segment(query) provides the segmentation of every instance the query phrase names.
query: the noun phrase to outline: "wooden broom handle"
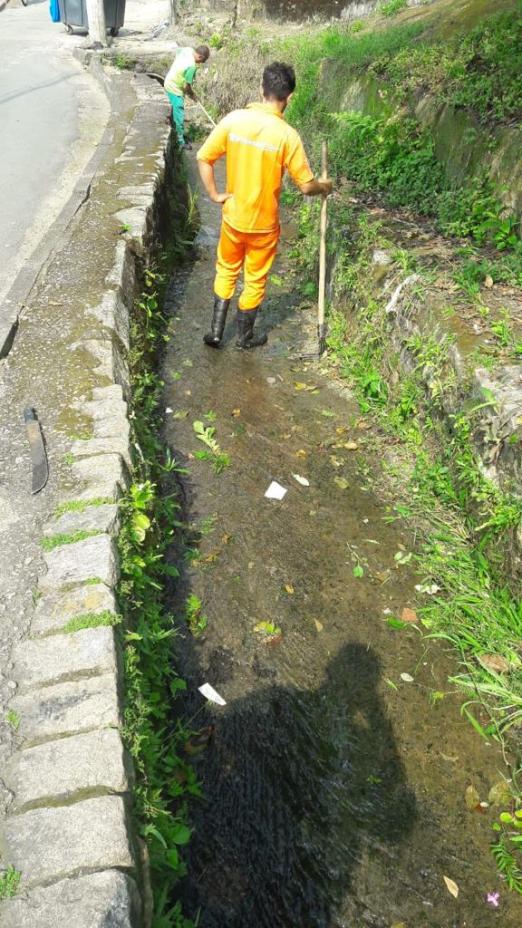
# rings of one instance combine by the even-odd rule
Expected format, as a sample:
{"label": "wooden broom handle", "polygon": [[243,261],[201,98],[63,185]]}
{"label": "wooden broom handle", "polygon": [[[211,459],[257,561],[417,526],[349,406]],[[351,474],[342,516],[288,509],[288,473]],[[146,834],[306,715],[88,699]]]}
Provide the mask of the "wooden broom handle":
{"label": "wooden broom handle", "polygon": [[[327,220],[327,197],[323,194],[321,209],[320,236],[319,288],[318,301],[318,325],[323,327],[325,316],[326,275],[326,242]],[[328,176],[328,152],[326,139],[322,141],[322,173],[321,180],[327,180]]]}

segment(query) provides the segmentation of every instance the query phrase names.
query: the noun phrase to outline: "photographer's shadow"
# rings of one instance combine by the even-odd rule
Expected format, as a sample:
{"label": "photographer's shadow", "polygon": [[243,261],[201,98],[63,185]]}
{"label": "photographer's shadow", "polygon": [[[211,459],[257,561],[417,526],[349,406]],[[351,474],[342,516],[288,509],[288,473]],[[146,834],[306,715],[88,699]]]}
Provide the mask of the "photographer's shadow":
{"label": "photographer's shadow", "polygon": [[409,834],[416,816],[415,798],[407,783],[390,724],[377,689],[380,676],[379,660],[371,649],[356,643],[345,646],[330,662],[324,682],[316,691],[268,685],[220,710],[212,739],[198,766],[206,798],[194,815],[195,832],[189,848],[188,873],[183,895],[187,911],[194,913],[201,907],[200,928],[328,928],[335,923],[350,892],[361,854],[369,845],[398,844]]}

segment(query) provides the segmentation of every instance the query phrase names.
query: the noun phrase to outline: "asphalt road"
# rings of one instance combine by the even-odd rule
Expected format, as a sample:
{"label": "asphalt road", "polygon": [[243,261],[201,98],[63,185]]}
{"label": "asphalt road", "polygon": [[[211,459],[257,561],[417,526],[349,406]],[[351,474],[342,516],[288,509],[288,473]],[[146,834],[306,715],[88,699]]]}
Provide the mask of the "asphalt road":
{"label": "asphalt road", "polygon": [[95,150],[108,117],[108,103],[94,80],[71,55],[72,48],[81,40],[66,35],[62,24],[51,23],[47,2],[38,2],[25,7],[6,8],[0,15],[0,355],[2,348],[2,334],[6,332],[10,321],[19,311],[22,294],[9,292],[40,246],[40,258],[45,258],[45,240],[53,223],[72,193],[76,182]]}

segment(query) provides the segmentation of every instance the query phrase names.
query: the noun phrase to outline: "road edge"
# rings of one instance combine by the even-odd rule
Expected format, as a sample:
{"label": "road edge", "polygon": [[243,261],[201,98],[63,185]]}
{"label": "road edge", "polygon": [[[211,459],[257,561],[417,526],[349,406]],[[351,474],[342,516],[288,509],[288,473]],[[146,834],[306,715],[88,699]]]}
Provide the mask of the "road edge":
{"label": "road edge", "polygon": [[[115,592],[120,572],[116,541],[119,530],[118,500],[131,480],[130,428],[127,405],[130,392],[129,329],[138,267],[151,254],[164,215],[164,190],[173,166],[170,130],[161,116],[164,96],[145,79],[136,80],[137,103],[120,157],[132,163],[136,155],[133,141],[139,133],[150,143],[148,181],[138,163],[130,169],[122,195],[126,207],[114,215],[127,231],[115,241],[112,263],[91,330],[103,355],[101,383],[86,396],[71,399],[71,405],[93,422],[91,438],[76,440],[72,448],[71,486],[59,490],[59,510],[43,525],[44,540],[66,536],[73,541],[44,550],[46,572],[39,577],[30,634],[13,649],[11,676],[17,689],[8,711],[17,720],[14,751],[2,778],[12,798],[0,837],[2,866],[10,865],[22,874],[19,893],[0,904],[2,928],[50,928],[71,923],[77,928],[100,928],[109,921],[116,928],[141,928],[149,923],[142,899],[147,897],[147,858],[132,819],[133,766],[121,738],[123,702],[122,662],[116,626],[119,621]],[[86,198],[90,182],[83,174],[67,219],[60,217],[67,226]],[[111,82],[95,54],[84,52],[85,64],[105,86]],[[105,146],[94,155],[97,167],[105,156],[113,131],[108,127]],[[80,500],[86,504],[79,510],[70,506]],[[150,122],[157,127],[151,139]]]}

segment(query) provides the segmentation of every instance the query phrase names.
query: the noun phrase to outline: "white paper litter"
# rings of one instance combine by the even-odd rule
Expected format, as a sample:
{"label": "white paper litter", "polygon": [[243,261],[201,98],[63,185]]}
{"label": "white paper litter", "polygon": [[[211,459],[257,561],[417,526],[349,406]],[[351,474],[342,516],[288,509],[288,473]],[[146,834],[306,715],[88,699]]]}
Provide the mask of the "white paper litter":
{"label": "white paper litter", "polygon": [[434,595],[442,589],[435,583],[430,585],[426,584],[419,584],[415,585],[415,590],[422,593],[429,595]]}
{"label": "white paper litter", "polygon": [[226,702],[209,683],[206,683],[199,687],[198,688],[199,692],[209,701],[221,706],[225,706]]}
{"label": "white paper litter", "polygon": [[400,675],[400,679],[408,683],[413,683],[414,679],[410,674],[406,673],[401,673]]}
{"label": "white paper litter", "polygon": [[167,414],[171,414],[173,411],[171,407],[166,407],[165,412]]}
{"label": "white paper litter", "polygon": [[301,485],[305,487],[309,487],[310,485],[308,479],[297,474],[292,474],[293,478]]}
{"label": "white paper litter", "polygon": [[282,486],[276,481],[272,481],[264,495],[269,499],[282,500],[287,493],[287,489]]}

